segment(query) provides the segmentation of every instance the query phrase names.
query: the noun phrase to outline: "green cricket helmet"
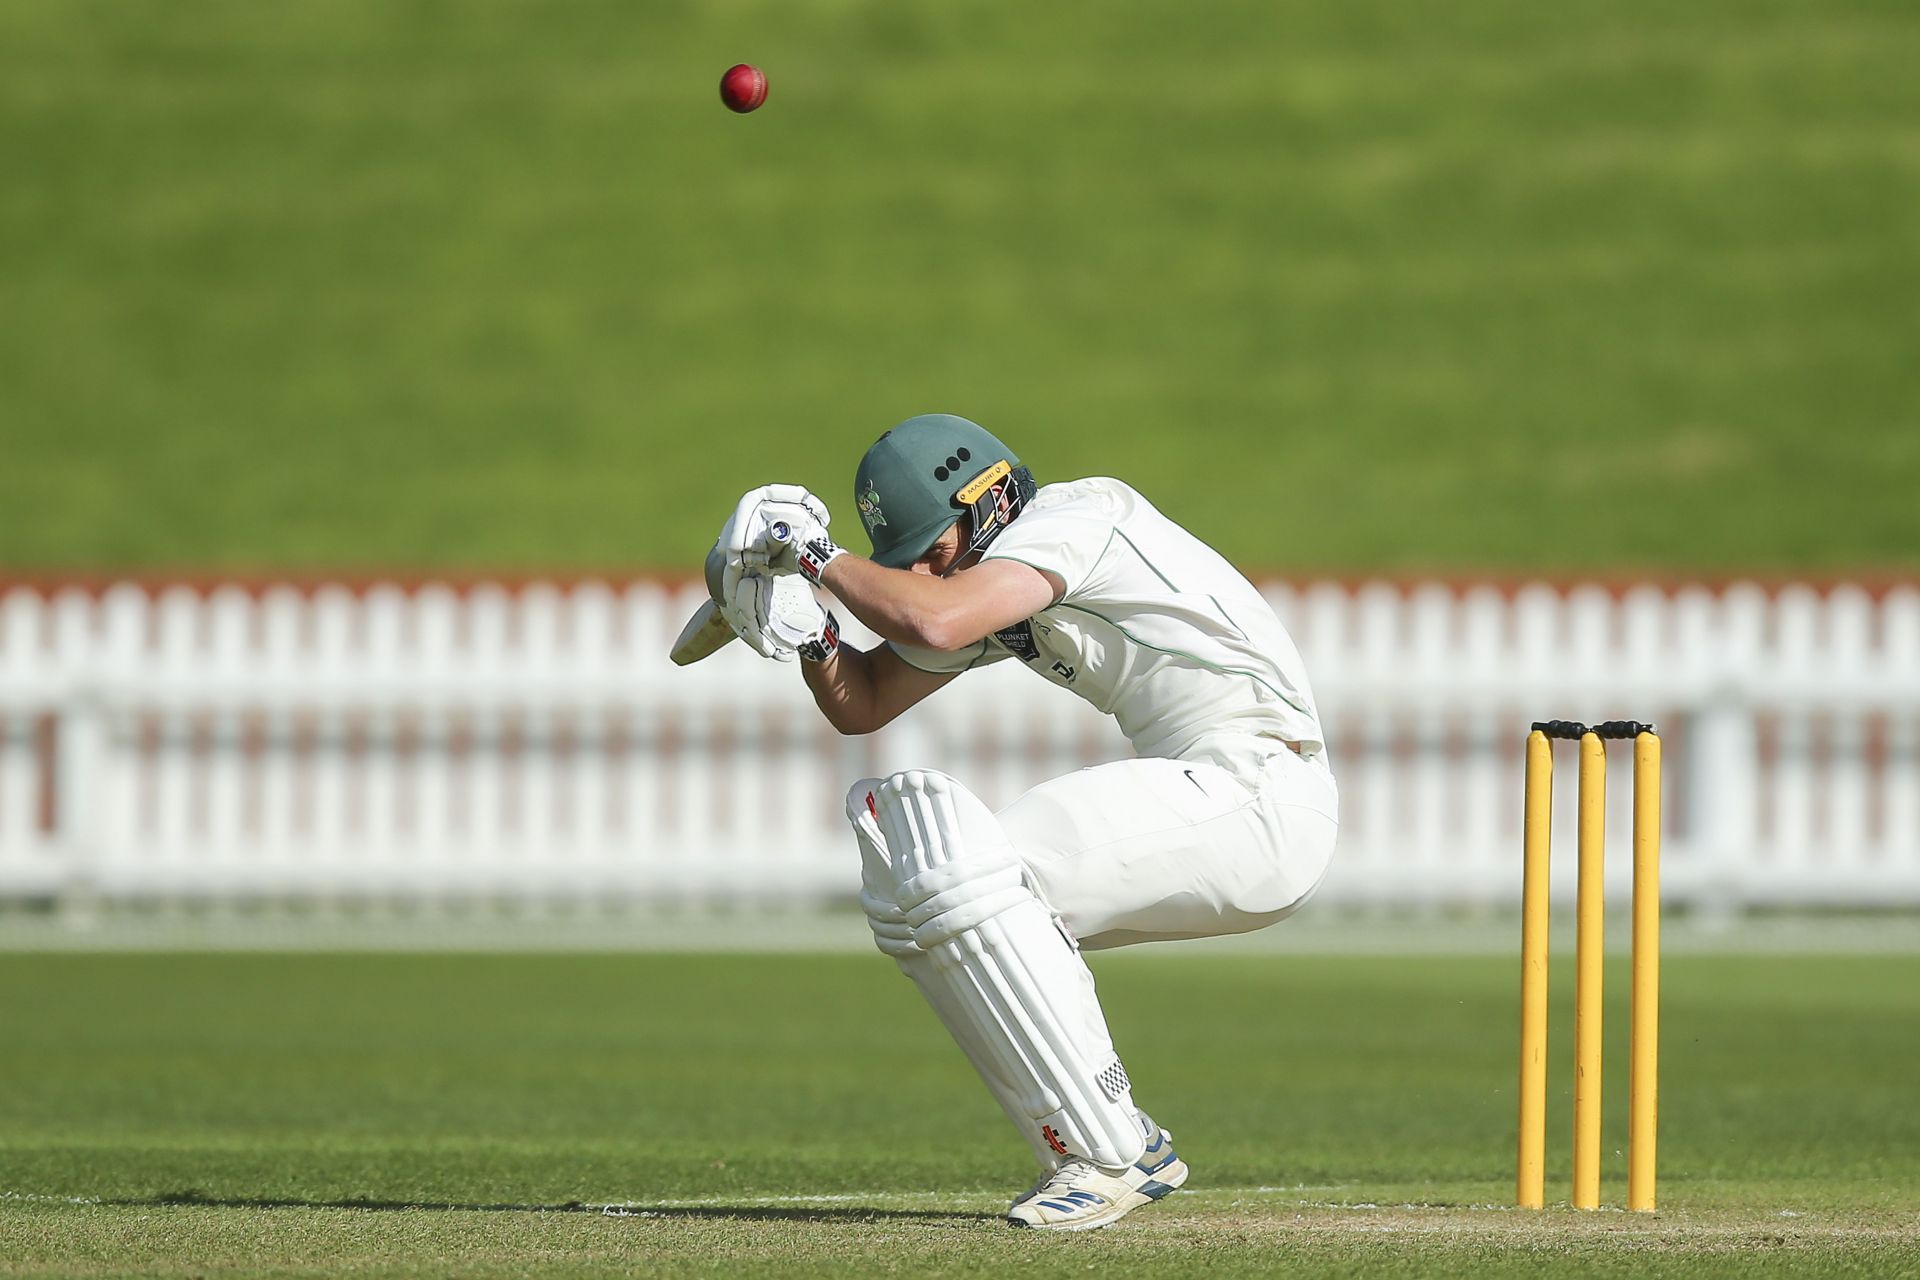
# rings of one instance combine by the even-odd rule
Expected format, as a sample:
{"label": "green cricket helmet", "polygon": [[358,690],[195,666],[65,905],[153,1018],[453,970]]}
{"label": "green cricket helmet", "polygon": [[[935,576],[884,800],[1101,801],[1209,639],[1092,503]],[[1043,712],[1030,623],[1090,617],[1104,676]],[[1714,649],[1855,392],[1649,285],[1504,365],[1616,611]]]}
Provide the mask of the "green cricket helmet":
{"label": "green cricket helmet", "polygon": [[886,432],[864,455],[855,474],[855,504],[873,547],[873,560],[886,567],[907,568],[927,551],[964,514],[972,515],[970,552],[986,548],[1032,497],[1037,487],[1030,472],[1002,442],[971,420],[949,414],[926,414],[907,419]]}

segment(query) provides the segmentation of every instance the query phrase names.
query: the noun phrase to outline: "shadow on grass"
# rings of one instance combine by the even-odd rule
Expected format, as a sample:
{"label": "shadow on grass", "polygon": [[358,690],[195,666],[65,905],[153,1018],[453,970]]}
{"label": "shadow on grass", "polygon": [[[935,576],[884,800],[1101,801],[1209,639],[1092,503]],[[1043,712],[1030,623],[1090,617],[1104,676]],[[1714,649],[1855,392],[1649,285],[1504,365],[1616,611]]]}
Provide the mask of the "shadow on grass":
{"label": "shadow on grass", "polygon": [[377,1212],[446,1211],[590,1214],[618,1218],[790,1221],[987,1221],[1001,1217],[994,1213],[894,1209],[845,1205],[774,1206],[764,1205],[703,1205],[627,1203],[606,1205],[573,1201],[554,1204],[512,1203],[468,1203],[350,1198],[329,1200],[263,1197],[218,1197],[190,1189],[144,1198],[103,1199],[96,1203],[120,1207],[172,1207],[187,1206],[267,1210],[288,1209],[327,1209]]}

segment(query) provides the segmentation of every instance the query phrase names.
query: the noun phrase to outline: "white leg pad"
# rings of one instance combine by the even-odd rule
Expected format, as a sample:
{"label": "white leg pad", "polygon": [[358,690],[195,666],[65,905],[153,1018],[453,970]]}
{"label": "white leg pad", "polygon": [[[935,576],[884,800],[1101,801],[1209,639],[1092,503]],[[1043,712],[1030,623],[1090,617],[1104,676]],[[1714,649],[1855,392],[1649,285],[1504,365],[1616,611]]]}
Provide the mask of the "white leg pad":
{"label": "white leg pad", "polygon": [[[863,882],[860,899],[879,950],[892,957],[909,978],[930,963],[913,940],[912,929],[895,901],[892,861],[869,803],[883,785],[881,779],[874,778],[858,781],[847,795],[846,814],[855,832],[862,859]],[[966,1037],[957,1041],[1017,1131],[1027,1139],[1037,1160],[1049,1172],[1056,1168],[1061,1158],[1026,1118],[1023,1102],[998,1081],[996,1074],[984,1063]]]}
{"label": "white leg pad", "polygon": [[1021,863],[989,809],[960,784],[942,773],[912,771],[855,787],[847,808],[863,848],[863,902],[878,944],[916,983],[1044,1164],[1053,1165],[1070,1153],[1114,1169],[1140,1159],[1146,1141],[1135,1118],[1129,1082],[1112,1046],[1090,973],[1074,945],[1029,886]]}

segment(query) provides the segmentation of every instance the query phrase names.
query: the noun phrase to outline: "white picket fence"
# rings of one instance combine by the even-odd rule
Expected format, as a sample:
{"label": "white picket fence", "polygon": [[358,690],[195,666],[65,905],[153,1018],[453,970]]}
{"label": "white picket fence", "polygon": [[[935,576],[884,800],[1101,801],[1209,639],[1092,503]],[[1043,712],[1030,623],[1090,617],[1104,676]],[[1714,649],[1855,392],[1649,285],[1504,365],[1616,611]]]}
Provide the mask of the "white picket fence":
{"label": "white picket fence", "polygon": [[[844,900],[856,890],[856,861],[838,807],[851,779],[911,765],[943,767],[998,804],[1051,775],[1127,753],[1110,722],[1008,662],[965,677],[877,736],[844,740],[822,725],[794,669],[758,660],[737,645],[696,668],[673,668],[664,653],[699,596],[686,586],[586,582],[562,585],[0,588],[0,898]],[[1705,908],[1920,905],[1920,588],[1486,586],[1438,583],[1271,584],[1266,591],[1308,658],[1343,794],[1342,844],[1322,900],[1358,904],[1511,904],[1517,896],[1521,745],[1530,719],[1656,719],[1667,742],[1667,898]],[[1571,890],[1571,767],[1557,815],[1555,893]],[[1625,835],[1628,770],[1615,768],[1611,828]],[[1625,891],[1626,858],[1614,857],[1609,889]]]}

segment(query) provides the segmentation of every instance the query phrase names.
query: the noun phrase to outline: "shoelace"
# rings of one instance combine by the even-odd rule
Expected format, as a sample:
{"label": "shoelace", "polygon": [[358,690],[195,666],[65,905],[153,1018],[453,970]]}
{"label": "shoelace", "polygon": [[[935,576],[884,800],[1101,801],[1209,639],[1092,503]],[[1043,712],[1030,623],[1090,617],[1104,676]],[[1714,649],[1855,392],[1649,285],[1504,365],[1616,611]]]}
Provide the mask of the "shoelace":
{"label": "shoelace", "polygon": [[1035,1196],[1043,1196],[1051,1194],[1058,1190],[1070,1189],[1073,1183],[1082,1176],[1096,1171],[1097,1167],[1091,1161],[1078,1157],[1073,1157],[1068,1159],[1043,1183],[1036,1187]]}

